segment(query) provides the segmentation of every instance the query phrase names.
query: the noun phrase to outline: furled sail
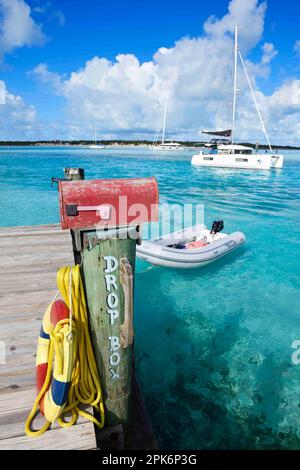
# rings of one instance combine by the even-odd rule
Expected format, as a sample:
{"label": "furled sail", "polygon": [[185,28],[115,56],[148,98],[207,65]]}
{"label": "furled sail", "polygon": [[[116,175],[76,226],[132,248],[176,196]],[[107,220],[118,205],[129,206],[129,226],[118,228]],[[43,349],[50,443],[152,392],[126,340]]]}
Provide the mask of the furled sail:
{"label": "furled sail", "polygon": [[202,133],[212,135],[226,137],[230,137],[232,132],[232,130],[230,129],[222,131],[211,131],[203,130]]}

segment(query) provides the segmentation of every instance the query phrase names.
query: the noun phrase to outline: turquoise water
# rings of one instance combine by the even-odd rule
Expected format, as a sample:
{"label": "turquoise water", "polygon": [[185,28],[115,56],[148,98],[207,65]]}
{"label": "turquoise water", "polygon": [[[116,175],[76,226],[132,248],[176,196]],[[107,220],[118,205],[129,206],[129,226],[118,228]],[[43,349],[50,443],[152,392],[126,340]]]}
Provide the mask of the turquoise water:
{"label": "turquoise water", "polygon": [[50,189],[50,176],[62,176],[62,168],[66,166],[83,166],[88,178],[134,177],[156,175],[162,202],[196,202],[205,204],[205,217],[208,224],[216,217],[224,218],[226,232],[241,230],[246,234],[247,242],[244,249],[208,267],[189,272],[150,267],[139,260],[137,266],[135,305],[136,357],[138,373],[156,433],[162,448],[225,449],[300,448],[300,365],[293,365],[291,358],[293,341],[300,338],[300,243],[299,239],[300,227],[299,213],[300,201],[300,155],[292,152],[286,155],[285,167],[281,170],[266,172],[195,169],[190,166],[190,152],[155,155],[145,151],[132,149],[94,151],[63,148],[1,148],[0,153],[1,226],[26,225],[58,222],[57,192]]}

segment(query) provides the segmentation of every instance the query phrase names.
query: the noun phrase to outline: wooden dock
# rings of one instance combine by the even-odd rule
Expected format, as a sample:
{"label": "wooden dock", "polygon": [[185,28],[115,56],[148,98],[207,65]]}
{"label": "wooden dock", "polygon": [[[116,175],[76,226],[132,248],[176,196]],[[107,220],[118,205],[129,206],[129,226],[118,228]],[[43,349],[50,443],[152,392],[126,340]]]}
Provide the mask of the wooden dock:
{"label": "wooden dock", "polygon": [[[60,266],[73,263],[73,257],[70,232],[60,230],[59,225],[49,225],[45,226],[5,228],[0,229],[1,268],[0,275],[0,341],[5,342],[6,364],[0,364],[0,449],[96,449],[96,440],[93,423],[80,418],[76,425],[68,429],[60,428],[56,426],[39,438],[32,439],[27,437],[24,432],[24,424],[35,398],[35,359],[37,339],[44,311],[56,292],[56,272]],[[36,423],[41,424],[42,420],[38,419]]]}
{"label": "wooden dock", "polygon": [[[0,248],[1,252],[0,273],[0,342],[4,343],[6,356],[4,364],[0,363],[0,449],[76,449],[83,450],[100,448],[105,449],[118,449],[125,448],[121,424],[104,430],[96,435],[94,425],[80,416],[77,424],[67,429],[55,425],[40,438],[30,438],[25,435],[24,430],[25,421],[30,411],[36,395],[35,386],[35,360],[37,340],[42,319],[46,308],[57,292],[56,279],[57,270],[62,266],[74,264],[70,231],[62,231],[59,225],[44,225],[44,226],[0,228]],[[134,407],[134,428],[130,448],[157,449],[157,444],[152,428],[135,376],[134,375],[132,387]],[[35,421],[36,427],[43,422],[39,416]]]}

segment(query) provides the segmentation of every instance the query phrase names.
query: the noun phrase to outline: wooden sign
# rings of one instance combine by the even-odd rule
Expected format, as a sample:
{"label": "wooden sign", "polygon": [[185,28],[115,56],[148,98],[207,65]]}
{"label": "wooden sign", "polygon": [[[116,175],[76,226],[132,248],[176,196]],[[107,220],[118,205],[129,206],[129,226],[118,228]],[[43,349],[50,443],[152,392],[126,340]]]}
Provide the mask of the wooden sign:
{"label": "wooden sign", "polygon": [[[136,232],[134,226],[133,228],[119,229],[116,236],[110,239],[105,231],[89,232],[84,235],[83,264],[82,264],[86,288],[87,303],[89,308],[90,328],[99,372],[103,386],[106,414],[106,421],[109,426],[120,423],[127,427],[130,422],[133,349],[134,330],[133,325],[133,299],[136,241],[130,238],[130,231]],[[120,232],[126,230],[127,239],[122,232],[122,239],[117,238]]]}

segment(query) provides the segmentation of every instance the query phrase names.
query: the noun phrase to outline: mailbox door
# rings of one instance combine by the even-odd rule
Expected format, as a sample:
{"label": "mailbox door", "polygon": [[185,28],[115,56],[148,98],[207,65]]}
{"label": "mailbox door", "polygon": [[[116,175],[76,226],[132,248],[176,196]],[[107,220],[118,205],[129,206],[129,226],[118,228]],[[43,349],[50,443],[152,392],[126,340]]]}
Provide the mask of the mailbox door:
{"label": "mailbox door", "polygon": [[68,182],[64,181],[59,181],[60,211],[62,229],[75,229],[97,227],[111,227],[131,225],[139,225],[146,222],[157,221],[158,215],[158,189],[156,179],[152,178],[126,179],[96,180],[84,180]]}

